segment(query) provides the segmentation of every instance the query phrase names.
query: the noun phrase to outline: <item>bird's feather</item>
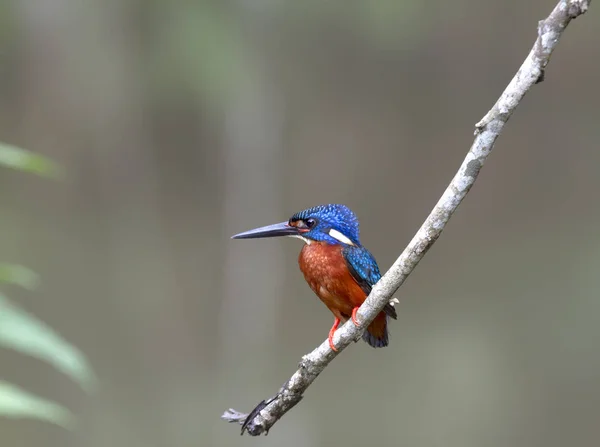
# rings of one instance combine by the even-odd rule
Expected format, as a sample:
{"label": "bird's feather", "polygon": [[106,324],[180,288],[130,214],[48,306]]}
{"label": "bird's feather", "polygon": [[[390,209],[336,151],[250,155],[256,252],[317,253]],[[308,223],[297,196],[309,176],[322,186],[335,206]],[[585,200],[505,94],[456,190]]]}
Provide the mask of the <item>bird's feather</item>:
{"label": "bird's feather", "polygon": [[[377,263],[374,258],[368,250],[361,246],[345,246],[342,250],[342,255],[352,276],[368,297],[374,284],[378,282],[381,276]],[[397,319],[397,314],[395,309],[389,302],[383,309],[384,313],[393,319]]]}

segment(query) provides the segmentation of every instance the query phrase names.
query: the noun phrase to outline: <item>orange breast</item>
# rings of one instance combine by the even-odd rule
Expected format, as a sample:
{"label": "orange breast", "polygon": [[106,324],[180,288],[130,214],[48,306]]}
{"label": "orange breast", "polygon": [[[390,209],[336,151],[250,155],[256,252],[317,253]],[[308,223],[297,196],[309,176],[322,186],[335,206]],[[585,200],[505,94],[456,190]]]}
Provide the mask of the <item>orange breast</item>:
{"label": "orange breast", "polygon": [[350,318],[353,308],[361,305],[367,296],[351,275],[341,253],[342,246],[313,242],[304,246],[299,256],[299,266],[307,282],[311,288],[336,317],[344,321]]}

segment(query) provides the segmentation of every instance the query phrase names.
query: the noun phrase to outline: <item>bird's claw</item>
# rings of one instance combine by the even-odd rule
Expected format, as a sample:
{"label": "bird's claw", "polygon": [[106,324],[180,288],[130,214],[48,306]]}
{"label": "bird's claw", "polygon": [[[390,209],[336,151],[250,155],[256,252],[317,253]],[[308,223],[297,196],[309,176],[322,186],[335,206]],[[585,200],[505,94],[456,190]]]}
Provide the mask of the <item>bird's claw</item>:
{"label": "bird's claw", "polygon": [[337,352],[338,352],[338,350],[335,346],[333,342],[333,333],[329,338],[329,345],[332,351]]}
{"label": "bird's claw", "polygon": [[359,308],[357,307],[355,307],[352,312],[351,317],[352,322],[356,325],[354,326],[359,326],[360,324],[357,319],[357,315],[356,315]]}
{"label": "bird's claw", "polygon": [[331,347],[332,351],[337,352],[338,350],[335,346],[333,342],[333,337],[335,332],[339,325],[340,321],[341,320],[336,317],[334,323],[329,332],[328,338],[330,349]]}

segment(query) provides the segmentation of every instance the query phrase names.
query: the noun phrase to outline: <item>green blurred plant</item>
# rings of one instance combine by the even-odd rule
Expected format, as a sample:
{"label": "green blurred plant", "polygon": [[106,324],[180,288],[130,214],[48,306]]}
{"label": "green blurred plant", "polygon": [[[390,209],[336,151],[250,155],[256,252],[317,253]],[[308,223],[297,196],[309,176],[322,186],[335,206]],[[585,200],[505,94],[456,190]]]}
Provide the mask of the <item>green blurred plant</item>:
{"label": "green blurred plant", "polygon": [[[87,392],[92,392],[96,386],[96,378],[84,355],[76,348],[43,322],[14,304],[4,295],[0,293],[0,347],[11,349],[47,362],[79,384]],[[75,418],[69,410],[59,404],[34,395],[12,384],[0,380],[0,416],[16,418],[28,418],[42,420],[67,428],[74,427]],[[0,166],[54,178],[60,174],[60,169],[54,162],[40,155],[12,146],[0,143]],[[18,265],[0,264],[0,285],[16,285],[33,291],[40,281],[36,273],[25,267]]]}
{"label": "green blurred plant", "polygon": [[0,143],[0,166],[2,166],[53,178],[60,176],[61,171],[58,165],[47,158],[29,151],[13,146],[2,143]]}

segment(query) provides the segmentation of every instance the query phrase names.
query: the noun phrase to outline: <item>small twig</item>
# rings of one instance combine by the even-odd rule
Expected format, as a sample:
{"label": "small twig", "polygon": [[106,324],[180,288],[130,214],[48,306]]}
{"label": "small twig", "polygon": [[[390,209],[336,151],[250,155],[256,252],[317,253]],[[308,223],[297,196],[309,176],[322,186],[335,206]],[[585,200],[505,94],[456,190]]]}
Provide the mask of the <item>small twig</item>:
{"label": "small twig", "polygon": [[334,342],[339,352],[332,352],[327,341],[303,357],[298,369],[273,398],[262,402],[248,415],[231,409],[222,415],[223,420],[242,424],[242,435],[246,430],[251,436],[266,433],[281,417],[301,400],[305,391],[315,379],[340,352],[360,335],[369,324],[381,311],[440,235],[451,216],[456,210],[474,183],[504,126],[526,93],[537,83],[544,80],[544,71],[563,32],[571,20],[586,12],[592,0],[561,0],[548,17],[539,22],[537,38],[529,54],[516,74],[493,107],[476,126],[474,142],[457,173],[428,217],[406,248],[390,269],[373,288],[369,296],[358,311],[359,327],[347,322],[335,333]]}

